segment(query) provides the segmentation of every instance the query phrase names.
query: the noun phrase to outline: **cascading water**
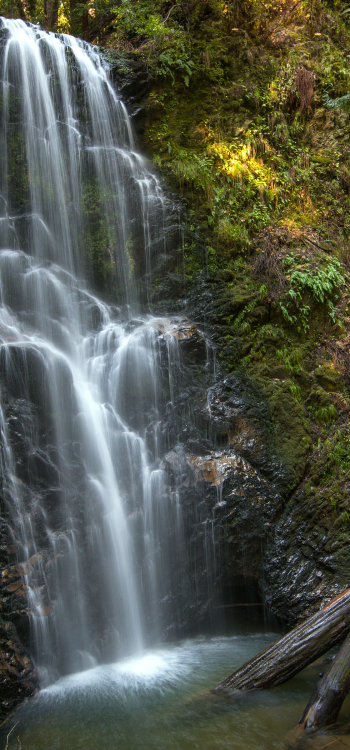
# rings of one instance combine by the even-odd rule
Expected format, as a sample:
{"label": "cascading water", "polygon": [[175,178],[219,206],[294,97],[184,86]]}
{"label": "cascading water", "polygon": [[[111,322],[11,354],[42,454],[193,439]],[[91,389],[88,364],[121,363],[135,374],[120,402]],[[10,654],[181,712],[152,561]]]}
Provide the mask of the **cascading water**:
{"label": "cascading water", "polygon": [[[170,402],[175,386],[174,371],[179,368],[176,337],[166,336],[156,320],[137,317],[137,281],[146,295],[153,261],[164,249],[167,222],[166,201],[155,176],[136,152],[126,110],[108,80],[108,73],[94,49],[68,36],[48,34],[21,21],[1,20],[0,229],[0,336],[3,491],[11,516],[12,532],[29,602],[34,654],[38,664],[46,668],[47,679],[141,650],[146,638],[162,631],[161,601],[167,598],[169,548],[165,557],[158,540],[170,525],[177,527],[173,538],[179,560],[182,554],[181,512],[177,500],[164,492],[162,471],[158,460],[162,440],[160,410]],[[123,312],[100,301],[87,290],[84,277],[114,292]]]}
{"label": "cascading water", "polygon": [[[245,606],[253,628],[261,566],[263,540],[283,503],[267,473],[281,470],[253,431],[258,416],[241,394],[245,387],[234,375],[213,384],[213,362],[203,336],[189,323],[141,316],[141,303],[148,299],[152,271],[167,262],[166,236],[172,233],[167,201],[155,176],[136,152],[127,112],[108,80],[108,73],[94,49],[68,36],[48,34],[21,21],[0,20],[0,463],[7,524],[18,560],[2,571],[1,616],[15,622],[23,641],[28,642],[27,622],[30,617],[30,647],[46,688],[15,715],[13,728],[3,727],[0,743],[21,742],[26,749],[119,747],[125,750],[176,750],[235,746],[236,750],[267,750],[281,745],[282,735],[296,723],[317,679],[312,673],[275,692],[256,691],[242,701],[212,703],[203,691],[211,688],[277,636],[238,635],[159,646],[162,636],[193,633],[187,623],[219,624],[222,612]],[[1,697],[7,689],[9,672],[31,695],[35,686],[27,682],[29,660],[8,637],[11,632],[1,618],[6,667],[1,666]],[[88,288],[106,291],[119,307],[101,301]],[[5,605],[14,595],[21,605],[4,613]],[[21,686],[15,702],[25,696]]]}
{"label": "cascading water", "polygon": [[[166,238],[172,231],[169,208],[159,183],[135,149],[127,112],[108,80],[108,72],[94,48],[67,36],[50,35],[20,21],[1,20],[0,32],[0,460],[7,529],[12,534],[11,554],[18,556],[1,575],[1,615],[16,623],[22,641],[28,643],[28,616],[30,621],[30,646],[45,689],[15,714],[24,747],[30,750],[108,746],[152,750],[235,746],[239,750],[277,747],[290,707],[297,719],[306,700],[305,687],[280,692],[276,710],[271,710],[269,694],[218,707],[197,698],[276,636],[237,635],[161,646],[159,641],[234,621],[238,607],[246,608],[254,627],[262,542],[281,498],[259,468],[267,459],[260,442],[256,450],[254,428],[236,376],[214,383],[213,359],[203,336],[189,322],[155,318],[140,312],[150,292],[151,275],[168,261]],[[6,640],[28,694],[32,694],[25,660],[16,646]],[[120,307],[101,301],[89,288],[106,292]],[[6,727],[0,741],[14,743],[17,735]],[[7,654],[10,674],[19,677]],[[5,640],[9,634],[6,623],[0,621]],[[7,679],[2,668],[1,686],[6,691]],[[6,522],[0,517],[0,535]]]}

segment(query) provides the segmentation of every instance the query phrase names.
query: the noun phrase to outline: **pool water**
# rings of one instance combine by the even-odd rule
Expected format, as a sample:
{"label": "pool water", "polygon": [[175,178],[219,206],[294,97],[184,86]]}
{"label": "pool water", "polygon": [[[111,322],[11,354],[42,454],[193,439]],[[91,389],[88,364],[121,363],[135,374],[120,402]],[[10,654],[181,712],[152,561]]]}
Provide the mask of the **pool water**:
{"label": "pool water", "polygon": [[[296,747],[290,735],[315,687],[322,664],[316,663],[284,685],[270,690],[246,694],[234,699],[207,692],[246,661],[276,639],[276,633],[189,640],[174,645],[162,647],[113,664],[101,666],[63,678],[41,692],[33,699],[19,708],[0,732],[0,748],[5,748],[7,735],[13,725],[19,722],[9,738],[8,750],[16,750],[19,736],[22,750],[198,750],[229,749],[236,750],[269,750]],[[334,741],[334,734],[323,733],[302,738],[300,746],[314,750],[328,746],[335,750],[346,747],[346,737]],[[350,721],[350,700],[344,704],[340,717],[340,726],[345,728],[346,720]]]}

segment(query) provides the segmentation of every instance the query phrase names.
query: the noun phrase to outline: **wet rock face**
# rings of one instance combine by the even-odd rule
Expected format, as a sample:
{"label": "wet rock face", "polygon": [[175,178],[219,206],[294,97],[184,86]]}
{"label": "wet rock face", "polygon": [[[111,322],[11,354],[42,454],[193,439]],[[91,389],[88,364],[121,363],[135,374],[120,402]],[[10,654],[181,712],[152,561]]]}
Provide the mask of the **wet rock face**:
{"label": "wet rock face", "polygon": [[[184,552],[181,564],[181,574],[173,576],[171,604],[167,618],[175,632],[192,632],[199,628],[224,625],[236,618],[240,607],[248,607],[254,615],[261,604],[264,588],[264,557],[266,548],[271,544],[275,519],[282,509],[286,467],[277,456],[268,433],[268,408],[254,395],[254,390],[244,378],[236,376],[219,377],[213,369],[213,351],[210,344],[196,326],[185,321],[168,321],[160,330],[160,335],[177,337],[182,365],[182,382],[174,396],[171,412],[164,428],[170,446],[163,459],[169,495],[177,499],[183,520]],[[176,602],[180,603],[180,616],[175,623],[170,609],[176,610]],[[167,546],[170,550],[175,544],[168,535]]]}
{"label": "wet rock face", "polygon": [[39,684],[38,675],[31,660],[29,652],[25,649],[19,639],[15,628],[11,623],[0,620],[0,722],[5,718],[7,714],[26,698],[31,697],[39,688]]}
{"label": "wet rock face", "polygon": [[29,642],[29,632],[28,605],[23,577],[16,562],[15,549],[9,538],[8,529],[8,519],[5,517],[0,519],[0,563],[1,567],[0,588],[0,723],[20,702],[34,694],[39,687],[39,679],[28,649],[24,644]]}
{"label": "wet rock face", "polygon": [[[296,404],[291,397],[289,385],[283,368],[277,368],[263,380],[245,375],[241,362],[248,351],[243,350],[239,335],[233,335],[232,322],[252,299],[252,295],[241,292],[239,286],[231,289],[219,279],[214,282],[203,275],[190,292],[188,302],[188,313],[193,321],[206,331],[217,350],[219,388],[222,381],[226,380],[226,391],[219,395],[213,410],[213,425],[216,420],[216,411],[221,422],[225,409],[225,398],[230,413],[232,398],[241,402],[236,415],[244,413],[245,419],[254,429],[261,447],[261,458],[259,464],[265,476],[268,471],[269,478],[276,483],[276,487],[286,499],[292,494],[304,476],[311,440],[301,406]],[[231,438],[225,427],[222,436],[222,445]],[[242,449],[249,460],[249,449],[246,444]],[[220,368],[223,373],[234,373],[220,378]],[[239,440],[239,427],[237,421],[236,440]],[[254,461],[258,460],[255,447]]]}
{"label": "wet rock face", "polygon": [[135,60],[130,56],[126,64],[125,59],[116,60],[111,67],[111,76],[113,81],[122,95],[123,101],[127,107],[129,115],[132,119],[133,125],[138,137],[142,139],[145,127],[146,111],[146,101],[151,88],[151,77],[145,66],[142,62]]}
{"label": "wet rock face", "polygon": [[168,475],[170,487],[179,494],[184,522],[185,547],[187,551],[185,571],[189,584],[184,619],[188,627],[191,623],[191,607],[195,609],[196,626],[227,624],[236,616],[239,607],[251,607],[252,615],[256,613],[253,605],[260,606],[264,574],[263,565],[263,552],[270,539],[277,510],[281,505],[281,497],[270,482],[263,477],[260,472],[229,447],[224,451],[211,451],[204,455],[185,454],[183,446],[178,446],[164,457],[164,467]]}
{"label": "wet rock face", "polygon": [[310,498],[303,487],[290,500],[274,531],[266,556],[265,569],[265,594],[267,602],[279,619],[287,625],[292,625],[297,621],[312,614],[350,585],[350,550],[348,542],[348,528],[340,514],[335,512],[327,500],[322,501],[322,495],[317,495]]}
{"label": "wet rock face", "polygon": [[[3,478],[2,493],[0,497],[0,616],[3,622],[0,629],[3,676],[2,684],[8,699],[3,708],[5,714],[24,698],[30,696],[39,686],[39,677],[30,656],[34,654],[30,601],[34,592],[36,600],[35,613],[36,618],[48,618],[52,611],[53,604],[48,593],[48,585],[54,577],[52,553],[43,511],[49,513],[53,528],[58,532],[64,528],[64,516],[62,508],[62,490],[65,480],[61,469],[62,463],[52,440],[52,409],[46,408],[44,395],[40,394],[39,381],[44,394],[46,382],[41,370],[26,369],[32,390],[28,393],[24,387],[20,388],[21,367],[16,368],[12,379],[2,374],[2,417],[6,422],[8,444],[11,448],[12,466]],[[72,470],[76,477],[79,472],[78,456],[66,447],[66,471]],[[25,548],[23,528],[28,533],[28,526],[38,541],[38,549]],[[67,379],[67,398],[70,391],[70,383]],[[57,558],[61,552],[58,538]],[[33,363],[37,363],[34,352],[32,356]],[[26,360],[31,364],[31,356]]]}
{"label": "wet rock face", "polygon": [[[29,571],[34,570],[38,560],[22,560],[16,547],[17,531],[8,514],[10,500],[4,486],[0,504],[1,513],[0,524],[0,709],[0,722],[21,702],[35,693],[39,688],[39,677],[31,657],[30,616],[28,589],[25,578]],[[17,480],[26,496],[27,507],[32,516],[32,523],[41,523],[35,512],[35,493],[38,488],[42,489],[57,478],[57,469],[43,448],[43,436],[46,418],[39,419],[40,411],[33,398],[33,402],[18,397],[16,379],[14,378],[12,385],[13,396],[3,385],[3,395],[6,406],[6,421],[13,448],[17,456]],[[41,436],[41,443],[29,445],[28,436],[36,433]],[[31,479],[33,483],[30,490]]]}
{"label": "wet rock face", "polygon": [[253,385],[243,376],[232,375],[223,377],[209,390],[206,408],[210,422],[210,433],[216,447],[235,451],[249,462],[267,478],[274,482],[279,492],[283,493],[285,478],[286,468],[282,461],[276,454],[269,429],[269,422],[270,416],[268,405],[261,398],[261,394],[255,391]]}
{"label": "wet rock face", "polygon": [[[350,555],[348,541],[349,528],[346,500],[348,493],[343,474],[332,477],[332,467],[322,466],[322,456],[314,467],[309,465],[310,436],[302,412],[291,401],[287,383],[283,388],[283,373],[276,372],[278,389],[272,376],[261,391],[258,385],[242,374],[223,377],[209,389],[205,410],[210,416],[207,433],[216,449],[228,454],[233,451],[247,461],[280,496],[280,502],[275,505],[268,501],[271,512],[267,522],[272,524],[266,532],[261,523],[256,537],[249,533],[249,560],[245,567],[246,581],[252,575],[256,581],[256,571],[260,565],[259,593],[272,613],[289,628],[300,619],[316,611],[349,584]],[[226,325],[226,316],[236,316],[247,300],[240,298],[238,292],[233,295],[220,283],[208,283],[203,277],[189,299],[191,318],[208,331],[220,357],[224,352],[224,365],[234,369],[240,361],[239,345]],[[337,388],[337,375],[330,366],[319,366],[315,372],[319,385],[313,393],[312,399],[323,405],[322,396],[329,405],[328,393]],[[226,530],[222,569],[224,576],[226,555],[235,561],[228,578],[233,586],[236,561],[239,557]],[[246,518],[243,530],[254,524],[256,510],[248,495],[245,500]],[[336,498],[336,506],[332,507],[329,496]],[[231,346],[226,345],[226,333],[230,335]],[[223,481],[223,494],[227,482]]]}
{"label": "wet rock face", "polygon": [[[160,318],[154,320],[160,355],[161,375],[159,384],[161,424],[160,457],[165,477],[165,502],[174,509],[178,504],[182,525],[163,530],[161,536],[165,559],[169,561],[164,597],[161,604],[168,637],[226,625],[243,606],[255,613],[262,604],[264,550],[270,542],[274,520],[282,505],[283,466],[272,449],[266,432],[267,414],[245,381],[237,376],[219,378],[215,369],[214,353],[210,343],[198,327],[185,318]],[[66,449],[64,465],[52,448],[49,415],[36,391],[29,399],[21,399],[15,383],[7,382],[7,397],[3,401],[14,461],[14,471],[28,519],[36,527],[37,550],[30,555],[21,549],[15,524],[7,526],[13,557],[3,562],[2,591],[2,617],[16,626],[21,642],[30,648],[29,587],[36,597],[36,615],[49,618],[55,607],[55,596],[50,597],[48,591],[55,593],[54,569],[55,565],[37,500],[39,496],[57,540],[56,551],[63,565],[65,551],[59,540],[65,531],[61,514],[61,484],[65,482],[61,467],[71,468],[75,495],[70,482],[70,502],[79,520],[83,544],[89,528],[89,520],[80,511],[84,506],[84,488],[81,484],[79,454],[76,443]],[[94,560],[86,558],[89,582],[96,588],[96,634],[100,628],[98,581],[94,572]],[[170,362],[175,363],[173,380],[170,386],[166,368]],[[134,526],[141,522],[141,511],[130,514],[130,521]],[[149,421],[152,427],[154,416],[150,412]]]}

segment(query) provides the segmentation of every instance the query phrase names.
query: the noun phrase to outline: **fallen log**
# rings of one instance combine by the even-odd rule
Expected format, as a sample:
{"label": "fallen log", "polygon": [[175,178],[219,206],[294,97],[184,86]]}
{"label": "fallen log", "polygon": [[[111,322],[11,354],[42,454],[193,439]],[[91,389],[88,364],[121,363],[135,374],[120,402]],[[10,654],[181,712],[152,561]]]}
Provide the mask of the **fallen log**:
{"label": "fallen log", "polygon": [[217,686],[213,691],[246,691],[273,687],[288,680],[345,638],[350,631],[350,589],[347,589],[319,612],[306,620],[283,637],[265,649]]}
{"label": "fallen log", "polygon": [[350,635],[349,635],[329,668],[318,683],[315,691],[306,707],[304,712],[299,722],[305,728],[314,728],[333,723],[336,719],[346,696],[350,689]]}

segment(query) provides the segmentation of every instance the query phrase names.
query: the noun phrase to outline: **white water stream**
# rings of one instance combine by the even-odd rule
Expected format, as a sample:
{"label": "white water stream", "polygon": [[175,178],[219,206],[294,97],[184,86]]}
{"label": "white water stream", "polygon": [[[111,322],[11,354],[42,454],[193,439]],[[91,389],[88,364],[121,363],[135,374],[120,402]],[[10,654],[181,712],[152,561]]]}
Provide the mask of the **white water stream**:
{"label": "white water stream", "polygon": [[[0,184],[0,340],[3,489],[12,520],[13,536],[28,591],[34,654],[49,683],[54,677],[143,650],[145,640],[162,632],[160,601],[166,594],[167,561],[159,545],[163,526],[176,523],[181,550],[181,520],[178,507],[170,507],[164,494],[162,470],[159,465],[159,410],[174,389],[174,368],[179,362],[176,337],[161,335],[158,321],[137,316],[136,278],[141,278],[146,291],[153,257],[164,250],[166,202],[158,182],[136,150],[126,109],[108,80],[108,72],[97,52],[86,44],[66,35],[48,34],[21,21],[2,19],[0,59],[1,99],[0,146],[1,171]],[[84,279],[93,277],[94,267],[107,269],[104,280],[124,311],[111,307],[89,292]]]}

